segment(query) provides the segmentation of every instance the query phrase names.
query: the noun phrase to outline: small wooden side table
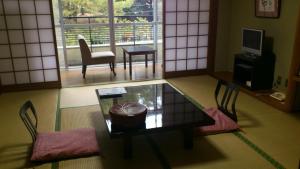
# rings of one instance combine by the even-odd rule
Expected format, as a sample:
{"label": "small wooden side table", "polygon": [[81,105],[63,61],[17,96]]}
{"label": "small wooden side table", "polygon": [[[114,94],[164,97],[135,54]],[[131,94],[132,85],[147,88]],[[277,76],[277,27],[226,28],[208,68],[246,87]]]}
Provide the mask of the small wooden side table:
{"label": "small wooden side table", "polygon": [[153,68],[153,75],[155,72],[155,56],[156,50],[150,47],[146,46],[132,46],[128,47],[122,47],[123,51],[124,69],[126,69],[126,52],[129,56],[129,70],[130,78],[132,75],[132,56],[137,55],[145,55],[145,66],[148,67],[148,55],[151,54],[152,54]]}

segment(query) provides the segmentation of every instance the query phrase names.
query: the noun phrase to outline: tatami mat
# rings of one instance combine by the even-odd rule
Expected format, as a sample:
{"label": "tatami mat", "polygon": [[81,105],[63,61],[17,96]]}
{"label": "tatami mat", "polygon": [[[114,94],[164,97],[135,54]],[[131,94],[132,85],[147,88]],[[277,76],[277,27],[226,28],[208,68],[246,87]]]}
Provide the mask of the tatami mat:
{"label": "tatami mat", "polygon": [[154,80],[152,81],[132,82],[128,83],[124,83],[101,85],[91,86],[81,87],[67,88],[63,88],[61,91],[61,108],[76,107],[92,105],[95,105],[99,103],[96,95],[95,90],[101,88],[123,87],[128,86],[136,86],[150,84],[164,83],[167,81],[163,80]]}
{"label": "tatami mat", "polygon": [[161,134],[154,137],[162,152],[165,156],[169,162],[172,169],[199,169],[197,168],[206,169],[253,169],[257,168],[269,169],[274,168],[269,162],[264,159],[243,142],[232,134],[231,133],[199,137],[194,137],[194,146],[192,150],[184,150],[183,145],[182,136],[180,132],[171,132],[169,133]]}
{"label": "tatami mat", "polygon": [[[231,133],[205,137],[197,137],[194,139],[195,143],[193,150],[184,150],[182,143],[182,136],[180,132],[165,132],[167,133],[151,135],[156,142],[170,165],[171,168],[188,168],[192,169],[201,168],[255,168],[274,168],[271,164],[254,151],[248,146]],[[104,154],[104,158],[100,157],[94,157],[63,161],[59,163],[59,169],[72,168],[76,168],[80,169],[87,168],[113,169],[118,168],[161,168],[161,165],[151,149],[144,136],[134,137],[133,141],[134,157],[130,160],[123,160],[122,155],[122,139],[111,140],[108,136],[100,110],[100,106],[87,106],[83,107],[62,109],[61,114],[61,130],[66,130],[74,128],[87,127],[92,127],[96,128],[102,152]]]}
{"label": "tatami mat", "polygon": [[[54,131],[55,117],[56,108],[57,104],[58,90],[41,90],[39,91],[31,91],[11,93],[7,93],[0,95],[0,113],[1,117],[0,138],[0,168],[7,169],[19,168],[23,168],[27,166],[26,161],[28,161],[31,144],[32,143],[30,135],[21,119],[20,118],[18,113],[21,106],[25,101],[30,100],[32,101],[35,107],[38,114],[38,130],[43,132],[48,131]],[[50,168],[51,164],[47,164],[39,167],[43,168]]]}
{"label": "tatami mat", "polygon": [[159,163],[152,151],[150,147],[143,136],[135,137],[133,139],[133,156],[135,157],[130,160],[124,160],[122,154],[123,156],[123,145],[121,139],[110,139],[110,138],[106,130],[99,106],[86,106],[86,107],[62,109],[61,114],[61,131],[75,128],[79,128],[92,127],[96,129],[99,142],[101,150],[103,157],[94,157],[71,160],[64,161],[59,163],[59,168],[62,169],[70,168],[71,169],[84,169],[88,168],[93,169],[115,169],[119,168],[126,169],[142,169],[140,168],[149,169],[157,169],[161,168]]}
{"label": "tatami mat", "polygon": [[[233,134],[223,134],[204,137],[196,137],[194,150],[189,151],[183,150],[182,143],[181,133],[177,132],[172,132],[165,134],[154,135],[153,138],[159,146],[162,153],[172,168],[246,168],[274,168],[270,157],[283,165],[284,167],[293,169],[298,167],[300,156],[300,144],[298,144],[300,137],[300,119],[299,115],[282,112],[248,95],[241,92],[238,99],[237,104],[239,123],[244,131],[241,135],[250,141],[252,145]],[[122,141],[118,139],[114,140],[110,140],[105,129],[101,116],[97,98],[94,89],[101,88],[160,83],[165,83],[164,79],[155,81],[139,82],[117,84],[67,88],[61,89],[61,118],[57,119],[57,129],[61,130],[65,130],[82,127],[96,127],[104,157],[94,157],[77,159],[64,161],[59,163],[59,169],[64,168],[101,168],[105,169],[116,168],[161,168],[161,165],[144,137],[138,137],[134,139],[134,158],[131,160],[123,160],[122,155]],[[19,117],[18,112],[21,105],[28,99],[32,100],[39,114],[39,131],[54,131],[56,119],[56,109],[59,90],[40,90],[38,91],[33,91],[10,93],[0,95],[0,113],[1,117],[0,130],[0,169],[5,168],[9,169],[18,168],[24,168],[29,155],[29,150],[31,142],[30,136]],[[187,95],[205,107],[210,107],[215,106],[215,102],[213,94],[217,81],[213,78],[209,76],[196,76],[194,77],[189,77],[170,79],[168,81]],[[52,164],[45,164],[34,168],[47,169],[51,168]],[[270,156],[266,156],[262,155],[262,150]],[[252,147],[259,147],[260,151]]]}

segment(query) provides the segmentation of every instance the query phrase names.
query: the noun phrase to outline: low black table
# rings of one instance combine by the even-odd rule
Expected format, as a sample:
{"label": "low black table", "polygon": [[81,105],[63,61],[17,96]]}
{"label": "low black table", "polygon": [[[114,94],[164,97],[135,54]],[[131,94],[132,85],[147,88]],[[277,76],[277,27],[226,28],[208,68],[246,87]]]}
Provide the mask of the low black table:
{"label": "low black table", "polygon": [[[212,125],[214,124],[214,120],[175,89],[167,83],[163,84],[145,85],[139,86],[125,87],[127,93],[113,97],[100,98],[99,89],[96,90],[102,112],[107,128],[107,130],[111,138],[123,138],[124,144],[124,157],[129,159],[132,155],[132,136],[137,135],[146,135],[152,133],[159,133],[171,130],[182,130],[184,135],[184,147],[190,150],[193,146],[193,135],[195,127]],[[110,107],[115,104],[125,103],[128,102],[137,102],[146,106],[148,110],[145,123],[134,128],[128,129],[112,125],[111,122],[109,112]]]}
{"label": "low black table", "polygon": [[152,54],[153,68],[153,75],[155,72],[155,56],[156,50],[150,47],[146,46],[132,46],[128,47],[122,47],[123,51],[124,69],[126,69],[126,52],[129,56],[129,70],[130,78],[132,75],[132,56],[137,55],[145,55],[145,66],[148,67],[148,55],[151,54]]}

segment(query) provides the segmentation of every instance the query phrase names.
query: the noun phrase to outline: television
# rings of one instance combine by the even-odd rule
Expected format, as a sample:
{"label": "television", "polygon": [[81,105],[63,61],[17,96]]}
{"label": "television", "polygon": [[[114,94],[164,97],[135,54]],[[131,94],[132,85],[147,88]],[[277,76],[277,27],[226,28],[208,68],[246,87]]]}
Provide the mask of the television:
{"label": "television", "polygon": [[243,28],[242,31],[242,51],[248,53],[261,56],[262,52],[263,41],[264,35],[264,30],[254,29]]}

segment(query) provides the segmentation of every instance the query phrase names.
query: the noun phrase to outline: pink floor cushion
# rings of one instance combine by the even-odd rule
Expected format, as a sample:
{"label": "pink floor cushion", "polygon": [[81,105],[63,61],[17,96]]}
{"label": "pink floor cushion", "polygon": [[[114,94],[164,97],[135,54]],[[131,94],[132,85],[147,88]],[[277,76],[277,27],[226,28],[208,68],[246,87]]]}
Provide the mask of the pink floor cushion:
{"label": "pink floor cushion", "polygon": [[239,129],[239,125],[234,121],[218,109],[216,108],[208,108],[203,110],[211,117],[215,120],[215,124],[210,126],[206,126],[200,127],[198,129],[199,134],[205,135],[210,134],[214,134],[228,132],[232,131],[237,130]]}
{"label": "pink floor cushion", "polygon": [[31,158],[32,161],[44,162],[53,161],[64,159],[67,159],[80,157],[94,155],[99,155],[99,147],[97,142],[95,129],[89,128],[81,128],[83,129],[78,129],[67,131],[60,132],[44,133],[39,133],[35,142]]}

